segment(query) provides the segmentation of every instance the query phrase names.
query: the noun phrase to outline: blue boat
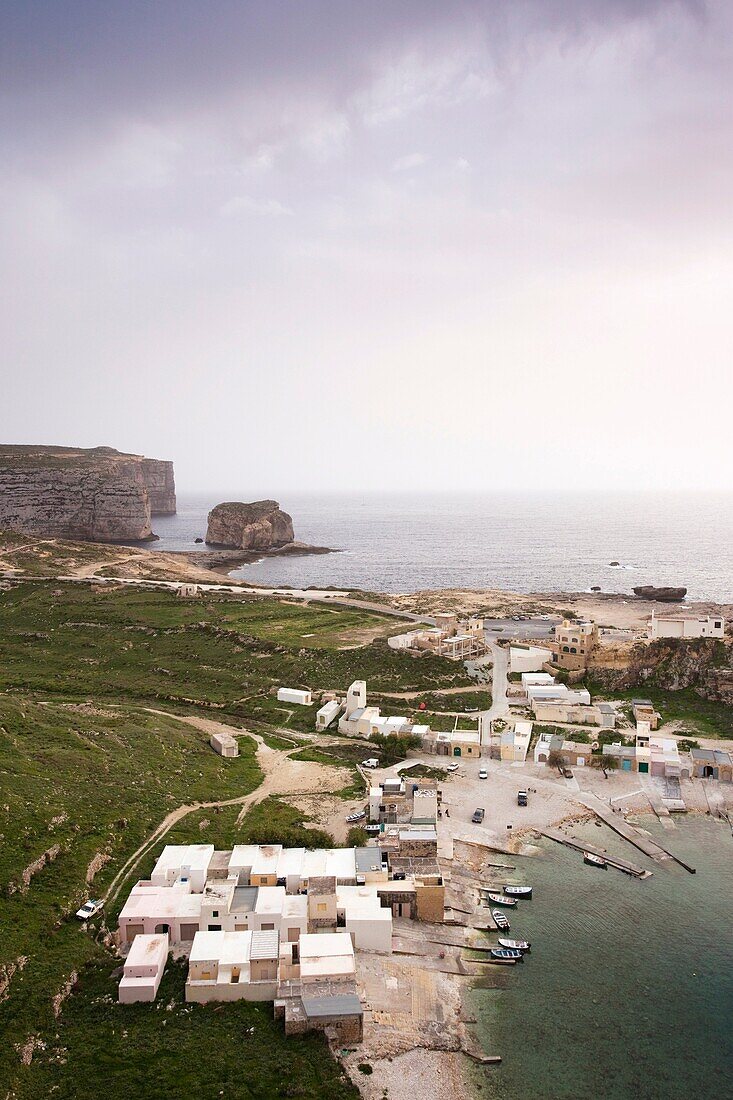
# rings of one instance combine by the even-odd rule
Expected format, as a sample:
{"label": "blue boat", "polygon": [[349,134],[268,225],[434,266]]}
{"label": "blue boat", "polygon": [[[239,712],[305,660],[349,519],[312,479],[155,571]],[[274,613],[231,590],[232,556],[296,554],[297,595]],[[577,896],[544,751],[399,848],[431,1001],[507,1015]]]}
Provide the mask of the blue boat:
{"label": "blue boat", "polygon": [[492,958],[503,960],[508,960],[510,959],[518,961],[523,959],[523,953],[521,950],[505,948],[492,948],[490,954]]}

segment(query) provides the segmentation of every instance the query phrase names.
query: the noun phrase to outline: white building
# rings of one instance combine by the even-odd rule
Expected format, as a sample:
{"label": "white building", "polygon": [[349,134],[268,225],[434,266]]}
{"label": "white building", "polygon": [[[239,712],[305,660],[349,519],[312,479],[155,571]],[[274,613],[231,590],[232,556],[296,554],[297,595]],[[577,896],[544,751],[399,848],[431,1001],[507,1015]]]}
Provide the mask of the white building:
{"label": "white building", "polygon": [[170,886],[177,882],[190,883],[190,892],[201,893],[206,883],[210,864],[214,854],[214,846],[210,844],[193,844],[189,845],[166,845],[158,859],[152,872],[150,880],[153,886]]}
{"label": "white building", "polygon": [[343,704],[337,700],[330,700],[323,705],[316,713],[316,729],[320,731],[326,730],[336,719],[340,714],[343,708]]}
{"label": "white building", "polygon": [[343,919],[346,932],[350,934],[357,949],[388,954],[392,953],[392,912],[390,907],[382,906],[376,887],[372,884],[361,886],[340,886],[336,888],[338,917]]}
{"label": "white building", "polygon": [[119,916],[119,934],[121,943],[131,943],[137,935],[154,935],[166,933],[172,943],[191,941],[200,927],[202,903],[202,893],[193,893],[190,882],[158,886],[148,880],[137,883],[132,889]]}
{"label": "white building", "polygon": [[513,673],[537,673],[542,671],[544,665],[552,660],[552,651],[547,648],[529,645],[525,646],[511,645],[510,653],[509,671]]}
{"label": "white building", "polygon": [[312,705],[312,691],[282,687],[278,689],[277,696],[278,701],[298,705],[308,706]]}
{"label": "white building", "polygon": [[237,739],[227,732],[219,732],[211,735],[210,740],[210,746],[221,756],[227,758],[236,758],[239,754],[239,747]]}
{"label": "white building", "polygon": [[704,618],[696,618],[684,616],[666,617],[668,616],[657,617],[653,611],[648,635],[654,641],[661,638],[725,638],[725,622],[722,616],[708,616]]}
{"label": "white building", "polygon": [[346,980],[355,978],[355,963],[354,948],[351,935],[345,931],[336,933],[308,934],[301,937],[298,947],[300,963],[300,980],[305,984],[331,979]]}
{"label": "white building", "polygon": [[252,1001],[273,1000],[277,991],[279,952],[279,938],[277,932],[225,931],[197,932],[191,947],[185,994],[187,1002],[206,1003],[212,1001],[230,1001],[243,999]]}
{"label": "white building", "polygon": [[156,996],[168,957],[169,940],[167,932],[157,934],[140,934],[135,936],[124,964],[123,973],[118,992],[118,999],[120,1003],[128,1004],[140,1002],[153,1002]]}

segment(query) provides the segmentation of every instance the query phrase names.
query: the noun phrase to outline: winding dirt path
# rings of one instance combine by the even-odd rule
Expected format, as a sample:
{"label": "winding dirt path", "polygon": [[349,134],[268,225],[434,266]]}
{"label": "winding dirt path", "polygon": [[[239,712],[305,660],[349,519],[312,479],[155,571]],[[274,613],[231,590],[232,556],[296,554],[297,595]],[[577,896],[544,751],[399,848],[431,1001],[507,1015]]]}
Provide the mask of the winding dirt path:
{"label": "winding dirt path", "polygon": [[223,800],[203,801],[184,804],[171,811],[127,860],[116,874],[103,897],[105,907],[114,903],[126,879],[155,844],[170,831],[173,826],[190,814],[198,810],[240,805],[241,809],[236,822],[239,826],[248,810],[271,795],[315,795],[327,794],[343,787],[351,777],[351,771],[307,761],[291,761],[290,756],[304,746],[297,744],[287,750],[278,750],[268,747],[260,735],[210,719],[179,715],[146,707],[150,712],[194,726],[209,735],[223,731],[237,737],[248,736],[258,744],[256,758],[264,777],[255,790],[245,795]]}

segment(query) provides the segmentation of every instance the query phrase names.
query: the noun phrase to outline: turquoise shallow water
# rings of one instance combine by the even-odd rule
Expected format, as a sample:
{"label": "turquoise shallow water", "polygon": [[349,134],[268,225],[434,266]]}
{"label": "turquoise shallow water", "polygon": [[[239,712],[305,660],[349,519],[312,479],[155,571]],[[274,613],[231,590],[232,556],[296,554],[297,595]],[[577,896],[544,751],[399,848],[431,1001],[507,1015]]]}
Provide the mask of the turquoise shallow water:
{"label": "turquoise shallow water", "polygon": [[535,886],[534,901],[521,903],[511,915],[511,935],[531,939],[532,954],[522,965],[499,972],[500,989],[478,990],[472,995],[481,1040],[487,1052],[502,1054],[503,1064],[478,1077],[477,1095],[504,1100],[538,1097],[547,1100],[665,1100],[733,1097],[733,839],[728,828],[705,817],[681,820],[674,831],[662,829],[656,821],[641,822],[667,847],[698,868],[694,876],[678,868],[660,870],[608,830],[590,825],[575,828],[572,833],[655,871],[652,878],[640,882],[614,870],[600,871],[585,866],[580,855],[549,841],[542,841],[542,856],[517,861],[517,878]]}

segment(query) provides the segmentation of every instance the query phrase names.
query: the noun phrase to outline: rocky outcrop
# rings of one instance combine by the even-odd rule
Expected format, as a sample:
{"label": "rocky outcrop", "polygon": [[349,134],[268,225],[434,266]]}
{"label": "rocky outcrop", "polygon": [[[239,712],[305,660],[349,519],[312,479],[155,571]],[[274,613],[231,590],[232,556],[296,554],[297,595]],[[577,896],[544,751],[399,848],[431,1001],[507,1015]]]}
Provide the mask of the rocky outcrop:
{"label": "rocky outcrop", "polygon": [[[616,691],[648,687],[671,691],[692,689],[703,698],[729,703],[733,701],[733,647],[719,639],[660,639],[647,644],[637,644],[630,650],[625,668],[592,667],[590,675],[596,688]],[[595,652],[598,658],[603,653],[602,649]]]}
{"label": "rocky outcrop", "polygon": [[684,599],[687,593],[687,589],[683,587],[660,587],[649,585],[633,587],[633,592],[638,598],[663,602],[679,602]]}
{"label": "rocky outcrop", "polygon": [[280,509],[278,502],[271,500],[264,500],[250,503],[230,502],[219,504],[209,513],[206,540],[207,545],[223,548],[262,551],[270,550],[293,542],[294,536],[292,518]]}
{"label": "rocky outcrop", "polygon": [[169,461],[143,458],[142,463],[143,478],[147,489],[150,503],[151,515],[172,515],[176,513],[176,496],[173,463]]}
{"label": "rocky outcrop", "polygon": [[[151,527],[151,504],[147,481],[148,475],[161,490],[161,503],[170,506],[174,472],[165,470],[145,471],[143,457],[119,452],[111,448],[82,449],[36,446],[0,446],[0,527],[31,535],[100,542],[144,541],[154,539]],[[158,463],[159,467],[168,467],[170,463]],[[175,509],[175,495],[171,500]]]}

